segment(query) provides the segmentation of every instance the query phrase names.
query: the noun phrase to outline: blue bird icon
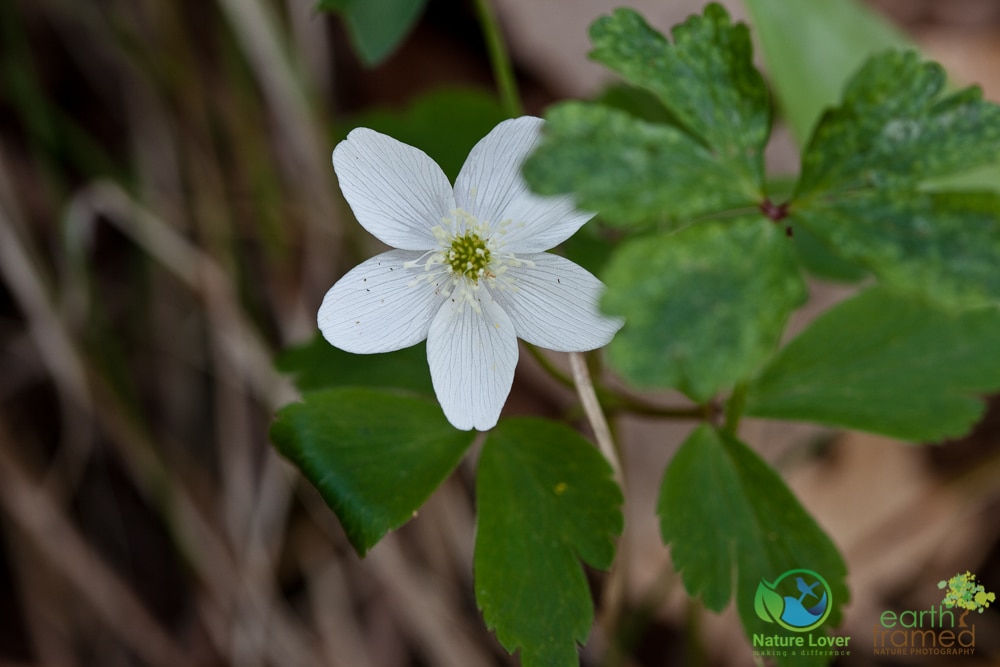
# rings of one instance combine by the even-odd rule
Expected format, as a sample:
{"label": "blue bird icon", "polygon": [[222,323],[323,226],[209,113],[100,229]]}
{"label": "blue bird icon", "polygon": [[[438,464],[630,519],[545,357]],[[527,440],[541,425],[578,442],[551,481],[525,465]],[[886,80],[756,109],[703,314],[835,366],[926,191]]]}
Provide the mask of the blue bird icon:
{"label": "blue bird icon", "polygon": [[799,603],[808,595],[819,598],[819,597],[813,590],[820,582],[818,581],[814,582],[811,586],[806,584],[805,580],[801,577],[796,577],[796,581],[798,589],[802,594],[799,598]]}

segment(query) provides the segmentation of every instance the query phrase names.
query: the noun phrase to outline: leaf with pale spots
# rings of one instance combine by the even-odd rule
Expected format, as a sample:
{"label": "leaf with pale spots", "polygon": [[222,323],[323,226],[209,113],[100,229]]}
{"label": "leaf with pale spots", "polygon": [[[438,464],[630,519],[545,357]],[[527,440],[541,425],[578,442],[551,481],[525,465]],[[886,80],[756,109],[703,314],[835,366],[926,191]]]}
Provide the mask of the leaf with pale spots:
{"label": "leaf with pale spots", "polygon": [[626,317],[626,325],[609,346],[609,361],[628,379],[643,387],[677,388],[699,403],[747,378],[773,353],[790,312],[804,301],[807,293],[791,249],[792,242],[779,227],[757,215],[725,223],[704,223],[675,232],[629,240],[614,252],[604,274],[608,288],[601,303],[607,312]]}
{"label": "leaf with pale spots", "polygon": [[676,127],[642,120],[622,111],[601,105],[581,102],[568,102],[554,107],[548,112],[545,140],[524,165],[524,177],[538,193],[548,195],[572,192],[581,208],[600,211],[607,222],[622,225],[649,221],[669,226],[698,215],[731,208],[754,206],[763,198],[758,183],[741,179],[709,149]]}
{"label": "leaf with pale spots", "polygon": [[455,467],[472,442],[474,434],[454,430],[433,401],[408,395],[361,388],[337,388],[307,393],[303,402],[289,405],[280,410],[270,432],[271,438],[280,452],[297,466],[302,473],[317,489],[339,519],[352,545],[362,556],[388,532],[405,524]]}
{"label": "leaf with pale spots", "polygon": [[763,161],[761,153],[769,135],[771,119],[767,88],[762,75],[754,66],[750,33],[745,23],[733,24],[723,6],[713,3],[705,7],[703,14],[692,16],[672,29],[673,44],[652,27],[634,10],[621,8],[595,22],[589,31],[595,48],[590,55],[634,83],[653,92],[673,114],[683,128],[705,145],[733,172],[734,177],[759,186],[763,180]]}
{"label": "leaf with pale spots", "polygon": [[649,26],[638,13],[624,8],[596,21],[590,29],[595,49],[590,55],[653,95],[654,100],[623,88],[600,104],[573,102],[554,106],[547,114],[545,141],[524,166],[525,179],[542,194],[573,193],[581,207],[599,211],[608,222],[629,225],[653,223],[666,228],[697,216],[734,208],[755,207],[764,199],[763,150],[770,132],[770,114],[766,87],[760,74],[753,66],[749,33],[745,25],[732,23],[723,7],[713,4],[673,30],[674,43]]}
{"label": "leaf with pale spots", "polygon": [[896,192],[880,190],[815,201],[794,210],[793,221],[808,229],[840,257],[867,268],[886,286],[900,292],[928,299],[949,307],[976,306],[1000,302],[1000,195],[993,193],[958,193]]}
{"label": "leaf with pale spots", "polygon": [[972,88],[944,97],[945,73],[938,64],[923,61],[916,52],[888,52],[870,59],[846,87],[841,105],[824,113],[803,155],[802,172],[789,207],[792,222],[808,230],[835,255],[866,268],[888,286],[952,307],[973,306],[1000,300],[1000,195],[983,193],[927,191],[929,183],[1000,161],[1000,106],[984,101],[979,90]]}
{"label": "leaf with pale spots", "polygon": [[893,51],[871,58],[845,88],[842,103],[822,116],[804,152],[800,179],[793,198],[799,202],[815,197],[828,198],[833,193],[851,194],[861,189],[913,189],[928,179],[969,170],[981,165],[996,163],[1000,157],[1000,106],[983,100],[979,88],[971,88],[943,97],[947,76],[938,63],[923,61],[918,53],[910,51]]}
{"label": "leaf with pale spots", "polygon": [[487,624],[510,652],[520,649],[523,667],[569,667],[579,665],[576,644],[586,642],[593,620],[593,604],[581,560],[597,568],[609,568],[615,553],[614,537],[622,532],[622,494],[612,478],[611,468],[595,448],[571,429],[550,421],[524,418],[504,420],[488,436],[480,458],[477,485],[478,520],[474,562],[476,597]]}
{"label": "leaf with pale spots", "polygon": [[890,48],[912,47],[912,41],[876,9],[867,3],[850,0],[819,2],[815,0],[745,0],[744,5],[766,63],[768,79],[782,114],[798,144],[804,145],[822,112],[837,103],[844,85],[869,57]]}

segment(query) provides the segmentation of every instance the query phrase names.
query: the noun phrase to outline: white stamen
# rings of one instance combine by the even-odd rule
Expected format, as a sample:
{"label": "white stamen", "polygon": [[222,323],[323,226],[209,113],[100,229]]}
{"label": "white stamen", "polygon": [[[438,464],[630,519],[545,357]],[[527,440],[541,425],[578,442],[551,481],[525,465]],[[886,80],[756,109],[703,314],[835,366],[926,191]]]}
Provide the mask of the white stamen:
{"label": "white stamen", "polygon": [[[411,287],[418,285],[424,279],[435,286],[435,293],[462,306],[469,304],[478,312],[482,312],[477,294],[482,285],[491,290],[516,291],[515,280],[507,275],[509,267],[535,266],[530,260],[522,259],[511,253],[502,253],[502,237],[514,223],[510,218],[495,224],[477,218],[467,211],[456,207],[431,230],[439,249],[429,251],[403,264],[405,269],[422,269],[423,274],[409,283]],[[463,265],[455,263],[464,260]]]}

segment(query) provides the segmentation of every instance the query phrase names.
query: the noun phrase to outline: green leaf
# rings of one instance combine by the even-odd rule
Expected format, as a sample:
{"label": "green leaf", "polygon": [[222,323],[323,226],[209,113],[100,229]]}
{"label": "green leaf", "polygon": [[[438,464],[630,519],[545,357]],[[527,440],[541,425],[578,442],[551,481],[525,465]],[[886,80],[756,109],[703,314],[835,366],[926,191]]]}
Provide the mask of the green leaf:
{"label": "green leaf", "polygon": [[870,59],[847,86],[841,105],[823,115],[804,153],[801,177],[794,196],[796,200],[834,192],[851,192],[865,188],[914,189],[921,181],[997,162],[1000,157],[1000,106],[984,101],[978,88],[971,88],[947,97],[940,97],[946,81],[944,70],[936,63],[922,61],[918,53],[912,52],[887,52]]}
{"label": "green leaf", "polygon": [[303,393],[329,388],[345,386],[398,388],[429,396],[434,395],[426,355],[426,347],[423,343],[404,349],[382,354],[365,355],[348,353],[333,346],[317,333],[310,341],[287,349],[281,352],[275,363],[278,370],[291,375],[298,390]]}
{"label": "green leaf", "polygon": [[706,7],[702,16],[695,15],[672,30],[673,44],[647,24],[639,14],[629,9],[618,9],[612,15],[600,18],[592,25],[590,33],[594,46],[591,56],[621,74],[628,80],[655,93],[689,131],[697,137],[731,168],[735,177],[759,189],[764,177],[762,151],[770,132],[770,112],[768,94],[763,78],[752,64],[752,46],[748,28],[742,24],[732,25],[725,9],[714,2]]}
{"label": "green leaf", "polygon": [[[830,539],[801,506],[778,474],[744,444],[724,433],[702,425],[685,442],[667,467],[658,504],[663,539],[671,548],[672,558],[690,595],[700,596],[707,607],[720,612],[735,594],[737,610],[748,637],[755,633],[774,633],[774,625],[757,616],[757,591],[762,581],[771,581],[790,569],[806,568],[819,573],[831,586],[833,606],[827,624],[833,626],[839,623],[842,606],[849,600],[845,565]],[[787,659],[778,658],[780,664],[826,664],[827,660],[803,655]]]}
{"label": "green leaf", "polygon": [[773,621],[780,618],[784,609],[784,602],[782,597],[769,582],[762,580],[758,586],[754,602],[754,607],[756,615],[763,619],[769,619]]}
{"label": "green leaf", "polygon": [[340,139],[355,127],[366,127],[386,134],[404,143],[420,148],[439,164],[448,177],[454,180],[473,146],[496,125],[507,117],[496,97],[480,90],[443,88],[424,94],[403,110],[374,110],[352,117],[350,126],[341,128]]}
{"label": "green leaf", "polygon": [[344,17],[354,48],[365,64],[371,66],[378,64],[390,55],[411,30],[421,16],[427,0],[319,0],[316,9],[341,13]]}
{"label": "green leaf", "polygon": [[[866,270],[854,263],[850,262],[836,253],[807,227],[799,225],[794,227],[794,244],[797,258],[804,269],[813,275],[823,279],[845,283],[857,283],[869,275]],[[788,219],[787,222],[794,222],[794,219]]]}
{"label": "green leaf", "polygon": [[889,52],[870,59],[848,86],[841,106],[824,114],[805,152],[801,177],[789,209],[793,219],[824,243],[832,254],[870,269],[884,284],[954,307],[978,305],[1000,299],[1000,276],[995,269],[1000,263],[1000,196],[980,193],[926,192],[923,186],[1000,160],[1000,107],[982,100],[979,89],[968,89],[944,98],[945,73],[937,64],[922,61],[916,52]]}
{"label": "green leaf", "polygon": [[601,305],[608,313],[626,316],[626,324],[609,347],[609,361],[628,379],[643,387],[675,387],[700,402],[750,376],[775,349],[789,313],[803,302],[807,293],[790,249],[791,240],[772,223],[757,215],[723,223],[699,224],[674,233],[638,238],[624,243],[614,254],[604,274],[608,287]]}
{"label": "green leaf", "polygon": [[363,555],[388,532],[405,524],[455,467],[475,437],[474,433],[456,431],[447,421],[436,403],[416,397],[366,389],[331,389],[306,394],[305,402],[288,405],[279,411],[270,435],[278,450],[296,465],[305,477],[315,486],[338,517],[351,543],[359,555]]}
{"label": "green leaf", "polygon": [[608,222],[632,224],[644,221],[672,223],[699,215],[743,207],[755,207],[763,198],[759,183],[740,178],[710,150],[676,127],[638,119],[623,111],[592,103],[570,102],[557,105],[548,111],[544,141],[523,166],[524,176],[533,189],[542,194],[551,195],[572,192],[581,208],[599,211]]}
{"label": "green leaf", "polygon": [[622,494],[612,478],[612,469],[592,445],[566,426],[545,420],[527,418],[503,420],[488,436],[480,457],[477,485],[478,520],[474,562],[476,597],[488,627],[494,629],[500,642],[511,653],[520,648],[523,666],[578,666],[576,644],[586,642],[593,620],[591,595],[580,560],[598,568],[609,568],[615,555],[614,537],[623,529]]}
{"label": "green leaf", "polygon": [[799,145],[805,144],[823,109],[836,104],[847,81],[869,57],[888,48],[910,47],[910,42],[881,15],[855,0],[838,0],[831,2],[817,2],[813,0],[744,0],[765,61],[770,82],[782,111]]}
{"label": "green leaf", "polygon": [[647,89],[621,82],[617,82],[608,86],[603,90],[595,101],[602,105],[624,112],[634,117],[651,123],[673,125],[680,127],[681,123],[663,104],[658,97]]}
{"label": "green leaf", "polygon": [[1000,348],[997,344],[997,333],[1000,329],[1000,309],[991,307],[957,314],[875,288],[845,302],[825,313],[798,337],[789,343],[749,386],[745,413],[754,416],[806,421],[869,431],[911,441],[936,441],[965,434],[984,411],[978,395],[1000,388]]}
{"label": "green leaf", "polygon": [[924,297],[948,307],[974,306],[1000,301],[1000,195],[993,193],[902,193],[883,191],[862,193],[828,201],[814,201],[800,208],[793,208],[792,218],[813,233],[834,253],[852,262],[866,266],[886,285],[898,291]]}
{"label": "green leaf", "polygon": [[612,91],[605,104],[565,103],[548,111],[545,142],[525,164],[524,174],[532,188],[543,194],[573,193],[581,207],[599,211],[608,221],[629,224],[648,222],[670,225],[703,214],[758,205],[764,198],[763,148],[768,139],[770,118],[766,88],[759,72],[753,66],[749,33],[744,25],[732,25],[723,7],[711,4],[704,13],[675,28],[673,45],[632,10],[620,9],[592,24],[591,35],[595,48],[591,55],[655,95],[662,106],[627,89]]}

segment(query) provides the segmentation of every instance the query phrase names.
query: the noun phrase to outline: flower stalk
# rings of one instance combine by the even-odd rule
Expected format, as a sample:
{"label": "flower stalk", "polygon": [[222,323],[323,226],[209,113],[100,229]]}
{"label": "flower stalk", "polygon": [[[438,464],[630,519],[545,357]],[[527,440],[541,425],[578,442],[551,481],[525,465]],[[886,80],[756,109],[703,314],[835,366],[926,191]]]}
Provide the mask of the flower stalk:
{"label": "flower stalk", "polygon": [[502,106],[507,116],[513,118],[524,114],[509,52],[503,39],[498,20],[489,0],[475,0],[475,6],[480,25],[482,29],[487,48],[490,61]]}
{"label": "flower stalk", "polygon": [[569,359],[574,382],[585,413],[593,431],[598,447],[612,468],[616,482],[622,489],[624,481],[620,461],[614,444],[609,426],[599,403],[584,355],[578,352],[570,352]]}

